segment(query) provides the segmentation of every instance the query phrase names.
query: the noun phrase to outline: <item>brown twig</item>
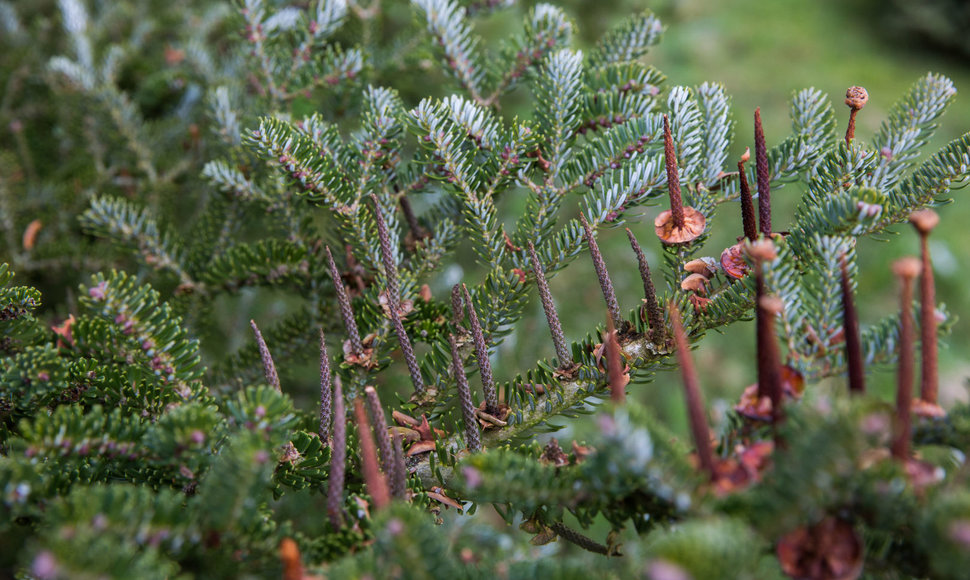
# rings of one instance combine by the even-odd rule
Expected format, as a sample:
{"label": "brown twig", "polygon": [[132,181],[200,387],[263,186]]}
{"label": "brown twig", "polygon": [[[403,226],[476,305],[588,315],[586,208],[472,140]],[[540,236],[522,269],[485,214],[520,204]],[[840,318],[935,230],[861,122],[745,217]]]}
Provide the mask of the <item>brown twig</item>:
{"label": "brown twig", "polygon": [[332,527],[336,530],[341,528],[343,523],[343,492],[346,464],[346,414],[341,381],[338,375],[334,381],[333,407],[334,411],[332,453],[328,483],[327,506],[328,517]]}
{"label": "brown twig", "polygon": [[664,119],[664,151],[668,190],[670,201],[670,209],[660,213],[654,220],[655,232],[659,239],[666,245],[677,245],[690,243],[702,235],[706,226],[706,217],[702,213],[691,207],[683,205],[677,165],[677,159],[668,119],[665,114]]}
{"label": "brown twig", "polygon": [[760,108],[757,108],[754,115],[755,131],[754,137],[755,143],[756,172],[757,176],[757,186],[759,197],[759,218],[760,232],[767,237],[772,233],[770,194],[770,172],[767,155],[766,143],[760,113]]}
{"label": "brown twig", "polygon": [[573,544],[591,552],[608,556],[617,554],[611,552],[609,547],[598,543],[584,535],[566,526],[562,523],[556,522],[549,527],[559,536]]}
{"label": "brown twig", "polygon": [[384,475],[380,471],[375,443],[363,402],[359,398],[354,400],[354,411],[356,420],[361,453],[362,473],[367,490],[371,498],[371,505],[375,511],[385,508],[390,502],[390,495]]}
{"label": "brown twig", "polygon": [[670,316],[673,329],[678,364],[682,374],[689,420],[691,431],[695,444],[701,469],[708,473],[712,481],[717,475],[713,451],[710,439],[710,432],[705,415],[704,406],[696,371],[690,353],[690,346],[681,319],[680,313],[675,304],[671,303],[670,308]]}
{"label": "brown twig", "polygon": [[420,225],[415,215],[408,199],[403,193],[399,198],[399,204],[403,214],[415,241],[421,240],[426,235],[423,229]]}
{"label": "brown twig", "polygon": [[863,87],[857,86],[853,86],[847,90],[846,95],[845,104],[850,107],[850,115],[845,136],[845,140],[847,147],[854,139],[856,124],[856,118],[857,112],[863,108],[868,101],[868,93]]}
{"label": "brown twig", "polygon": [[938,345],[935,290],[935,282],[928,240],[930,231],[938,224],[939,216],[930,208],[911,213],[910,219],[920,236],[922,277],[920,283],[921,325],[921,370],[920,399],[927,403],[938,404]]}
{"label": "brown twig", "polygon": [[392,437],[392,446],[393,452],[391,466],[391,470],[389,475],[391,496],[398,499],[406,499],[407,491],[407,473],[401,439],[401,435],[395,433]]}
{"label": "brown twig", "polygon": [[683,207],[677,162],[677,158],[673,141],[668,117],[664,114],[663,118],[664,124],[664,143],[665,165],[670,203],[670,210],[674,227],[682,230],[685,226],[685,219]]}
{"label": "brown twig", "polygon": [[624,403],[626,394],[625,391],[626,384],[624,380],[624,365],[622,357],[616,329],[611,318],[607,316],[607,327],[603,338],[607,364],[607,370],[608,382],[611,393],[611,400],[615,403]]}
{"label": "brown twig", "polygon": [[780,358],[774,324],[774,315],[770,310],[765,308],[764,300],[767,296],[764,274],[764,263],[774,259],[777,255],[773,244],[768,239],[749,245],[748,251],[755,264],[756,335],[758,372],[758,398],[767,397],[771,400],[773,419],[780,419],[782,392],[780,369]]}
{"label": "brown twig", "polygon": [[899,460],[909,460],[910,448],[914,369],[914,352],[915,348],[914,323],[912,312],[913,290],[913,280],[920,274],[921,264],[919,259],[912,257],[904,257],[893,263],[893,270],[900,283],[900,309],[899,354],[896,398],[897,402],[894,435],[892,443],[892,456]]}
{"label": "brown twig", "polygon": [[848,371],[848,384],[850,393],[862,395],[865,391],[865,376],[861,342],[859,331],[859,322],[852,291],[846,259],[843,254],[841,261],[841,285],[843,312],[843,330],[846,347],[846,356]]}
{"label": "brown twig", "polygon": [[757,227],[753,204],[753,199],[748,181],[744,164],[751,155],[747,150],[742,158],[738,163],[740,200],[742,215],[742,221],[744,236],[750,241],[754,241],[757,237]]}

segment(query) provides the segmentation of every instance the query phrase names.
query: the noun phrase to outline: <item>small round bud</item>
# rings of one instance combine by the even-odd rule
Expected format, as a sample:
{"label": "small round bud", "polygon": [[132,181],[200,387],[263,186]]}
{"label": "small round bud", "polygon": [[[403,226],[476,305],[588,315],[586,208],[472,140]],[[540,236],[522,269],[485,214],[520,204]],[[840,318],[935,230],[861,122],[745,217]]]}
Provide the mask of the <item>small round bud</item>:
{"label": "small round bud", "polygon": [[933,210],[927,208],[910,213],[909,220],[921,235],[927,235],[939,222],[939,215]]}
{"label": "small round bud", "polygon": [[912,256],[906,256],[895,261],[892,266],[893,273],[898,277],[904,279],[913,279],[920,275],[922,268],[921,260]]}
{"label": "small round bud", "polygon": [[845,104],[852,109],[858,110],[863,108],[868,103],[868,94],[865,88],[858,86],[853,86],[847,90],[846,95]]}

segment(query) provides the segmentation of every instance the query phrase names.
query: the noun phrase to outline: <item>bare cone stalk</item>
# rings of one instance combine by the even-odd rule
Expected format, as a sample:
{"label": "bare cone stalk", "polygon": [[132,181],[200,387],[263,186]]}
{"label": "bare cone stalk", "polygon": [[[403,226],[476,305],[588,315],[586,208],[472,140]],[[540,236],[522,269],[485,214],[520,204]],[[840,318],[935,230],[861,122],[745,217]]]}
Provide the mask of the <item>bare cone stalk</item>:
{"label": "bare cone stalk", "polygon": [[853,86],[847,90],[846,95],[845,104],[850,107],[850,115],[845,136],[845,140],[847,147],[854,139],[856,124],[856,114],[864,107],[868,100],[868,93],[863,87],[857,86]]}
{"label": "bare cone stalk", "polygon": [[739,179],[740,201],[742,216],[742,222],[744,235],[749,241],[753,241],[757,239],[757,227],[753,204],[753,199],[744,166],[746,159],[745,157],[750,157],[750,153],[746,151],[745,156],[738,163]]}
{"label": "bare cone stalk", "polygon": [[481,443],[480,426],[477,419],[466,374],[454,335],[449,335],[448,339],[452,357],[452,370],[456,380],[465,431],[465,435],[469,451],[476,452],[481,450]]}
{"label": "bare cone stalk", "polygon": [[400,434],[395,434],[392,438],[392,447],[393,451],[391,469],[389,476],[390,482],[390,491],[393,498],[400,499],[406,499],[407,489],[407,473]]}
{"label": "bare cone stalk", "polygon": [[770,191],[770,173],[767,156],[766,142],[762,125],[759,106],[754,115],[755,135],[754,133],[757,183],[759,198],[759,218],[760,232],[767,237],[772,233],[771,218]]}
{"label": "bare cone stalk", "polygon": [[326,338],[322,327],[320,330],[320,405],[319,428],[318,434],[322,442],[327,443],[330,437],[332,417],[332,375],[329,358],[326,345]]}
{"label": "bare cone stalk", "polygon": [[388,303],[397,307],[400,302],[400,296],[396,263],[391,246],[389,231],[380,206],[380,203],[376,195],[370,194],[370,198],[373,204],[375,221],[378,230],[379,244],[382,261],[385,269],[385,276],[387,285]]}
{"label": "bare cone stalk", "polygon": [[912,312],[913,290],[913,280],[920,274],[921,264],[919,259],[912,257],[904,257],[893,263],[893,270],[900,283],[900,316],[899,355],[896,398],[897,402],[894,435],[892,443],[892,456],[899,460],[907,460],[910,456],[910,449],[914,371],[914,351],[915,347],[914,324]]}
{"label": "bare cone stalk", "polygon": [[689,350],[690,346],[682,323],[680,313],[676,306],[671,302],[670,309],[670,316],[673,329],[677,358],[682,374],[691,431],[697,450],[699,462],[701,469],[707,472],[712,480],[717,477],[713,451],[710,440],[710,434],[696,372]]}
{"label": "bare cone stalk", "polygon": [[649,264],[635,236],[629,228],[625,228],[633,250],[637,258],[639,271],[644,287],[644,306],[646,311],[648,324],[650,328],[652,341],[656,344],[662,343],[664,336],[664,326],[663,315],[657,299],[656,292],[652,280]]}
{"label": "bare cone stalk", "polygon": [[770,398],[772,405],[772,420],[775,425],[779,424],[783,417],[782,398],[783,392],[781,372],[781,360],[779,347],[775,332],[775,318],[781,311],[783,307],[782,301],[774,296],[762,296],[758,298],[759,320],[759,351],[758,355],[759,369],[759,391],[763,381],[766,387],[763,392]]}
{"label": "bare cone stalk", "polygon": [[376,447],[364,404],[359,398],[354,400],[354,410],[361,452],[362,472],[366,487],[371,499],[371,504],[375,511],[385,508],[390,502],[390,496],[385,478],[380,470]]}
{"label": "bare cone stalk", "polygon": [[381,211],[378,198],[371,193],[370,197],[374,206],[374,214],[378,232],[381,257],[385,269],[387,306],[388,313],[408,368],[410,377],[415,390],[415,394],[422,394],[425,390],[423,379],[410,339],[405,330],[400,315],[400,297],[397,271],[390,241],[389,233]]}
{"label": "bare cone stalk", "polygon": [[410,340],[404,327],[396,306],[389,308],[389,316],[403,354],[409,373],[416,394],[424,393],[425,387],[419,366]]}
{"label": "bare cone stalk", "polygon": [[920,397],[925,403],[938,404],[938,345],[935,291],[935,283],[928,241],[929,234],[939,221],[938,215],[931,208],[912,213],[910,219],[920,236],[922,275],[920,282],[921,324],[921,370]]}
{"label": "bare cone stalk", "polygon": [[342,319],[350,341],[351,347],[355,354],[363,354],[363,347],[349,297],[332,255],[330,248],[327,245],[326,250],[330,274],[335,288],[338,305]]}
{"label": "bare cone stalk", "polygon": [[706,218],[702,213],[688,206],[683,206],[677,163],[676,153],[670,129],[668,116],[664,115],[664,143],[665,165],[670,203],[670,209],[659,214],[654,220],[655,232],[664,244],[673,245],[689,243],[703,234],[706,224]]}
{"label": "bare cone stalk", "polygon": [[377,391],[373,386],[367,386],[364,390],[367,406],[370,416],[374,426],[377,446],[380,452],[381,465],[385,473],[389,473],[392,459],[392,451],[386,419]]}
{"label": "bare cone stalk", "polygon": [[459,327],[465,315],[461,286],[457,284],[453,286],[451,294],[452,322],[454,326]]}
{"label": "bare cone stalk", "polygon": [[267,383],[272,386],[277,390],[281,392],[281,386],[273,358],[261,333],[254,320],[250,320],[250,325],[255,335]]}
{"label": "bare cone stalk", "polygon": [[777,255],[773,244],[767,239],[749,245],[748,251],[754,262],[755,270],[756,336],[758,371],[758,398],[767,397],[771,400],[773,407],[772,411],[774,419],[780,416],[782,391],[780,369],[781,365],[774,323],[774,314],[764,307],[763,299],[767,297],[764,276],[764,262],[773,260]]}
{"label": "bare cone stalk", "polygon": [[414,239],[416,241],[420,240],[424,235],[423,230],[417,220],[409,201],[405,195],[401,195],[399,198],[399,203],[400,207]]}
{"label": "bare cone stalk", "polygon": [[615,403],[621,403],[625,402],[625,396],[624,365],[618,340],[616,329],[610,317],[607,317],[607,328],[603,338],[607,364],[607,370],[608,382],[611,393],[611,400]]}
{"label": "bare cone stalk", "polygon": [[492,415],[497,415],[500,410],[489,358],[488,348],[480,322],[467,288],[463,283],[462,288],[465,299],[465,303],[470,323],[477,359],[479,366],[485,402],[485,411]]}
{"label": "bare cone stalk", "polygon": [[622,328],[623,320],[610,276],[595,238],[591,227],[584,214],[580,213],[580,219],[583,226],[586,240],[597,276],[609,313],[613,325],[618,328]]}
{"label": "bare cone stalk", "polygon": [[674,227],[678,229],[683,229],[685,225],[685,219],[680,186],[679,181],[679,173],[676,158],[676,154],[669,123],[668,115],[663,115],[664,127],[664,137],[665,167],[668,185],[668,189],[670,200],[670,207],[671,217]]}
{"label": "bare cone stalk", "polygon": [[845,255],[841,261],[841,287],[843,311],[843,330],[846,347],[846,356],[848,371],[848,385],[850,393],[862,395],[865,391],[865,376],[858,317],[855,305]]}
{"label": "bare cone stalk", "polygon": [[535,251],[533,243],[528,241],[528,250],[533,271],[535,275],[538,292],[547,320],[559,363],[560,368],[568,368],[573,366],[573,362],[565,341],[564,335],[542,266]]}
{"label": "bare cone stalk", "polygon": [[292,538],[286,537],[281,540],[279,550],[280,558],[283,570],[282,577],[283,580],[303,580],[304,576],[304,569],[302,563],[298,545]]}
{"label": "bare cone stalk", "polygon": [[330,471],[328,480],[327,509],[328,516],[331,526],[336,530],[341,528],[343,523],[342,507],[343,503],[343,493],[346,463],[346,413],[341,382],[339,377],[335,377],[334,384],[333,408],[334,412],[333,425],[333,439]]}

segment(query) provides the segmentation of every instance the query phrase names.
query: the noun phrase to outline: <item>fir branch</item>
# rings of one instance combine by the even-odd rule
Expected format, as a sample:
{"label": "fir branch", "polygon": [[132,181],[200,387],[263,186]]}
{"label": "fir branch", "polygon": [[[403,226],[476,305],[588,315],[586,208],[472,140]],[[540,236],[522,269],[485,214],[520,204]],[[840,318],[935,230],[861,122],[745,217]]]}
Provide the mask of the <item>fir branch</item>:
{"label": "fir branch", "polygon": [[659,42],[663,33],[663,26],[659,19],[648,10],[635,16],[630,17],[606,33],[599,41],[589,57],[590,64],[595,67],[611,63],[635,60],[647,52],[651,47]]}
{"label": "fir branch", "polygon": [[921,79],[911,87],[909,93],[893,106],[888,117],[873,140],[873,147],[879,151],[879,162],[866,183],[878,189],[892,189],[901,178],[903,174],[918,158],[921,150],[935,132],[936,126],[935,122],[955,97],[956,90],[951,80],[945,76],[931,73]]}
{"label": "fir branch", "polygon": [[412,0],[413,4],[421,9],[425,14],[428,31],[435,37],[435,42],[443,52],[443,61],[449,71],[459,82],[462,87],[476,102],[483,103],[482,88],[484,77],[484,69],[478,61],[477,54],[478,37],[474,36],[466,21],[466,10],[453,0]]}
{"label": "fir branch", "polygon": [[486,106],[495,105],[501,96],[516,86],[528,70],[544,60],[546,56],[558,47],[566,46],[570,43],[573,30],[572,24],[559,8],[544,3],[536,5],[528,16],[523,34],[504,52],[503,70],[498,73],[498,78],[492,91],[481,103]]}
{"label": "fir branch", "polygon": [[698,103],[704,123],[704,133],[705,139],[703,151],[704,160],[703,165],[704,184],[709,188],[713,188],[722,177],[724,164],[727,158],[730,142],[733,138],[733,121],[730,114],[730,101],[726,94],[722,85],[714,83],[705,83],[696,88]]}
{"label": "fir branch", "polygon": [[139,209],[133,204],[124,200],[105,196],[93,198],[90,208],[80,216],[81,225],[88,233],[110,239],[123,248],[135,248],[144,263],[157,270],[168,270],[175,274],[182,284],[189,286],[194,284],[188,273],[183,269],[181,251],[170,233],[160,230],[156,221],[148,209]]}
{"label": "fir branch", "polygon": [[583,87],[582,73],[583,69],[581,53],[567,50],[561,50],[549,56],[544,63],[535,91],[535,96],[538,127],[544,138],[543,157],[548,164],[549,179],[556,179],[567,159],[569,146],[579,121],[579,95]]}

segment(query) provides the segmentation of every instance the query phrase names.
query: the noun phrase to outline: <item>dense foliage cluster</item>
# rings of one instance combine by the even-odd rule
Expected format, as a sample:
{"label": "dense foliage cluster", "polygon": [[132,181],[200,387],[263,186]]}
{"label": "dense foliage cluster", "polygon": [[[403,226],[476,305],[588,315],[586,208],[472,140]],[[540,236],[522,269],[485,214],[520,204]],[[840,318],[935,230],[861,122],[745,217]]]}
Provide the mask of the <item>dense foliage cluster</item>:
{"label": "dense foliage cluster", "polygon": [[[581,51],[568,12],[545,2],[524,10],[511,1],[350,0],[203,2],[142,0],[108,3],[62,0],[30,6],[0,0],[1,121],[11,137],[0,153],[0,513],[0,574],[26,578],[457,577],[588,577],[591,564],[604,576],[662,579],[962,577],[970,562],[970,406],[937,406],[935,343],[955,319],[934,297],[926,239],[949,191],[970,176],[970,133],[929,155],[923,150],[956,91],[949,78],[928,73],[897,101],[875,136],[856,138],[853,123],[868,98],[859,86],[849,90],[846,136],[828,96],[813,88],[794,92],[790,135],[768,148],[757,110],[754,140],[736,137],[730,100],[721,85],[677,86],[645,61],[665,28],[652,12],[631,15]],[[707,332],[753,316],[758,324],[757,380],[712,431],[689,351]],[[903,292],[900,310],[861,328],[853,306],[856,240],[910,220],[923,243],[924,258],[896,265]],[[547,278],[588,256],[604,296],[604,326],[568,343],[557,318],[570,310],[549,293]],[[495,347],[521,324],[530,300],[541,302],[550,330],[549,356],[505,382],[494,377]],[[642,296],[617,296],[596,240],[607,236],[628,236],[645,287]],[[633,397],[641,389],[681,390],[681,375],[693,439],[686,442]],[[865,393],[865,368],[899,361],[899,392],[894,406]],[[804,191],[790,223],[772,222],[770,191],[783,186]],[[713,249],[708,236],[714,227],[739,233],[737,245]],[[516,31],[500,41],[479,32],[497,21]],[[307,384],[306,361],[319,361],[319,391]],[[728,159],[734,142],[751,145],[754,158]],[[546,435],[571,417],[571,442]],[[914,344],[921,352],[919,399],[914,399]]]}

